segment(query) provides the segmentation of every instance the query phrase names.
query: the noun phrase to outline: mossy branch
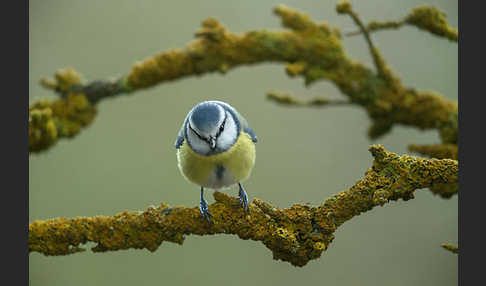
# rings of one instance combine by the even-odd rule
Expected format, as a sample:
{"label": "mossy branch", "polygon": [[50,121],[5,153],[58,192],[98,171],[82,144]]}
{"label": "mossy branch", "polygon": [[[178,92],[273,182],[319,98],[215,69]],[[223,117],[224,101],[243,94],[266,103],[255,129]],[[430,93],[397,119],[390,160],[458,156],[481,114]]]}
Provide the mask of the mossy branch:
{"label": "mossy branch", "polygon": [[90,241],[98,244],[91,251],[100,252],[127,249],[147,249],[154,252],[164,240],[182,244],[186,235],[236,234],[239,238],[260,241],[273,252],[274,259],[286,261],[296,266],[304,266],[311,260],[320,257],[334,239],[334,233],[339,226],[356,216],[394,200],[402,199],[406,201],[414,197],[413,192],[418,189],[458,183],[458,161],[447,159],[440,160],[418,158],[407,155],[399,155],[386,151],[382,145],[372,145],[369,149],[374,158],[373,166],[365,172],[365,176],[349,189],[341,192],[331,197],[318,206],[295,204],[289,208],[281,209],[256,198],[250,205],[250,216],[245,216],[239,205],[238,199],[219,192],[214,193],[215,202],[209,206],[212,216],[213,224],[208,224],[201,216],[197,207],[170,206],[164,203],[140,212],[123,212],[112,216],[80,217],[71,219],[59,218],[43,221],[37,220],[29,225],[29,252],[38,252],[47,255],[65,255],[83,251],[80,246]]}
{"label": "mossy branch", "polygon": [[[382,30],[393,29],[398,29],[407,23],[404,21],[386,21],[382,22],[374,21],[370,21],[370,23],[366,26],[366,30],[370,33]],[[357,30],[359,31],[349,32],[344,35],[346,36],[354,36],[362,34],[362,30]]]}
{"label": "mossy branch", "polygon": [[71,138],[79,133],[80,129],[88,125],[93,121],[96,114],[96,109],[87,99],[84,94],[70,93],[64,97],[55,101],[51,102],[43,100],[36,103],[29,108],[29,152],[39,152],[47,149],[54,144],[61,138]]}
{"label": "mossy branch", "polygon": [[[208,19],[203,22],[200,30],[195,33],[197,40],[189,44],[187,48],[170,50],[136,63],[128,74],[115,80],[82,83],[77,73],[65,70],[58,73],[55,80],[43,80],[43,85],[55,90],[64,96],[55,103],[43,103],[30,108],[30,115],[54,105],[70,105],[73,98],[65,95],[73,94],[82,95],[89,101],[89,114],[80,121],[77,109],[70,109],[61,115],[55,112],[50,117],[49,112],[44,115],[47,119],[29,123],[30,153],[42,150],[54,145],[60,137],[71,137],[94,119],[94,104],[102,99],[151,87],[164,82],[215,72],[226,73],[235,67],[270,62],[286,63],[286,73],[292,77],[303,77],[307,86],[319,80],[329,80],[348,98],[350,103],[359,105],[365,108],[373,123],[368,133],[371,138],[376,138],[390,131],[394,124],[400,124],[425,129],[437,129],[440,133],[443,143],[457,144],[457,103],[448,100],[435,93],[405,88],[393,73],[365,33],[378,73],[356,61],[349,59],[342,46],[340,32],[337,28],[331,28],[327,23],[317,23],[311,20],[309,16],[281,5],[275,8],[274,12],[280,17],[286,30],[280,31],[257,30],[241,34],[232,34],[215,19]],[[437,15],[425,11],[418,13],[415,21],[425,27],[436,27],[434,20]],[[349,14],[362,30],[367,31],[348,2],[338,4],[338,12]],[[426,17],[431,17],[430,21],[426,22]],[[50,123],[49,117],[53,120],[55,124]]]}
{"label": "mossy branch", "polygon": [[267,97],[268,99],[283,105],[294,106],[310,106],[319,107],[331,105],[345,105],[350,104],[349,101],[343,100],[333,100],[323,97],[316,97],[305,101],[292,96],[286,93],[272,92],[268,92]]}
{"label": "mossy branch", "polygon": [[38,152],[46,150],[57,142],[61,138],[71,138],[78,134],[83,127],[87,127],[94,119],[96,115],[96,103],[101,99],[116,95],[128,91],[122,80],[94,81],[88,84],[83,83],[81,75],[71,68],[57,70],[54,79],[49,79],[43,78],[40,82],[42,86],[54,90],[62,96],[54,101],[41,100],[32,105],[29,109],[29,152]]}
{"label": "mossy branch", "polygon": [[420,29],[424,30],[441,37],[444,37],[452,41],[458,41],[458,30],[448,25],[446,18],[446,14],[442,11],[434,7],[425,5],[421,5],[411,10],[405,20],[408,24],[413,25]]}
{"label": "mossy branch", "polygon": [[[418,145],[412,144],[407,147],[410,151],[426,155],[433,158],[442,159],[451,159],[458,160],[458,144],[438,144]],[[430,188],[431,192],[444,198],[449,198],[458,192],[458,183],[454,183],[456,184],[437,185]]]}
{"label": "mossy branch", "polygon": [[443,159],[448,158],[456,160],[458,159],[458,144],[426,144],[420,145],[412,144],[407,147],[410,151],[429,156],[434,158]]}
{"label": "mossy branch", "polygon": [[459,253],[459,247],[455,245],[448,243],[445,243],[441,244],[442,247],[447,250],[451,252],[456,254]]}
{"label": "mossy branch", "polygon": [[386,64],[379,51],[377,50],[372,41],[369,33],[359,17],[358,13],[352,10],[351,5],[349,1],[342,1],[338,3],[336,9],[338,13],[345,14],[349,15],[355,23],[360,29],[367,43],[374,61],[375,66],[377,70],[379,76],[387,82],[393,83],[397,81],[389,68]]}
{"label": "mossy branch", "polygon": [[[411,25],[440,37],[444,37],[452,41],[458,42],[458,30],[447,23],[446,14],[442,11],[432,6],[425,5],[421,5],[412,9],[404,19],[397,21],[384,21],[386,22],[371,21],[366,27],[366,29],[369,33],[381,30],[390,29],[398,29],[405,25]],[[363,30],[347,33],[346,36],[354,36],[363,33]]]}

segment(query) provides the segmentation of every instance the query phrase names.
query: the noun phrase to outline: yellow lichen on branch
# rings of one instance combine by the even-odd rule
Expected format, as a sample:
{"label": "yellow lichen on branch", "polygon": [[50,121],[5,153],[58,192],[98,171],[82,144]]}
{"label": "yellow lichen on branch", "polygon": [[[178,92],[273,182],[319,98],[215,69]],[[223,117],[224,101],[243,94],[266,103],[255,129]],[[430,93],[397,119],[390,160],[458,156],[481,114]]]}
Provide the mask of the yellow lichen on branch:
{"label": "yellow lichen on branch", "polygon": [[379,102],[381,103],[371,107],[372,117],[376,117],[378,122],[394,122],[417,127],[424,130],[427,129],[437,128],[443,143],[457,144],[458,140],[458,107],[457,103],[447,99],[434,92],[424,91],[417,91],[413,89],[404,89],[397,93],[384,92]]}
{"label": "yellow lichen on branch", "polygon": [[[71,69],[62,70],[56,74],[55,80],[43,80],[42,84],[63,94],[84,94],[91,106],[85,110],[86,114],[80,125],[85,126],[93,120],[95,103],[101,99],[122,93],[128,93],[143,88],[147,88],[163,82],[206,73],[217,72],[225,73],[238,66],[270,62],[280,62],[286,64],[286,72],[291,77],[303,77],[307,86],[319,80],[330,80],[348,99],[349,103],[359,105],[365,108],[373,123],[367,134],[372,138],[376,138],[390,131],[395,124],[399,124],[417,127],[421,129],[438,129],[443,143],[457,144],[457,103],[448,100],[437,94],[404,87],[398,77],[394,74],[372,42],[363,24],[349,2],[345,1],[338,4],[337,12],[349,14],[365,35],[378,73],[358,62],[350,59],[344,51],[339,30],[331,27],[326,23],[316,23],[307,15],[282,5],[276,7],[274,11],[281,19],[286,30],[280,31],[257,30],[241,34],[233,34],[214,18],[206,19],[196,34],[197,40],[188,45],[186,49],[176,49],[164,52],[135,64],[127,76],[123,76],[116,81],[95,81],[89,84],[81,83],[80,75]],[[42,150],[52,145],[60,135],[52,131],[52,125],[49,120],[49,111],[43,111],[48,103],[43,103],[31,108],[31,111],[40,110],[42,119],[30,127],[37,129],[28,134],[33,136],[30,151]],[[435,26],[422,19],[428,15],[434,19],[443,19],[425,8],[416,8],[409,18],[420,27],[443,27],[444,23]],[[318,98],[309,105],[329,104],[326,99]],[[59,101],[66,102],[70,97],[65,97]],[[434,28],[437,32],[441,28]]]}
{"label": "yellow lichen on branch", "polygon": [[329,73],[341,68],[345,69],[349,62],[344,53],[340,39],[339,32],[330,28],[327,24],[317,24],[311,21],[307,15],[295,11],[281,5],[276,8],[275,13],[282,18],[282,24],[291,30],[272,32],[264,30],[258,31],[251,31],[244,34],[232,34],[215,19],[211,18],[203,21],[201,29],[195,33],[198,39],[185,49],[175,49],[147,59],[134,65],[128,77],[128,84],[134,89],[150,87],[161,82],[178,79],[186,76],[199,75],[203,73],[218,72],[224,73],[237,66],[268,62],[276,62],[293,63],[299,60],[308,65],[304,70],[305,78],[308,83],[322,77],[320,70],[330,69]]}
{"label": "yellow lichen on branch", "polygon": [[86,97],[82,94],[69,93],[62,98],[51,102],[43,100],[36,103],[29,108],[29,152],[38,152],[46,149],[55,144],[59,138],[65,137],[70,138],[78,134],[81,129],[91,123],[96,115],[96,108],[90,104]]}
{"label": "yellow lichen on branch", "polygon": [[81,84],[81,75],[72,68],[67,68],[56,71],[54,79],[42,79],[41,83],[44,87],[56,90],[62,94],[62,97],[54,101],[41,100],[32,105],[29,109],[29,152],[39,152],[45,150],[56,143],[59,138],[65,137],[70,138],[78,134],[81,129],[92,122],[96,114],[96,109],[88,100],[84,94],[72,92],[72,88]]}
{"label": "yellow lichen on branch", "polygon": [[81,79],[81,74],[71,68],[57,70],[53,79],[43,78],[40,82],[42,86],[56,91],[61,95],[59,99],[52,101],[44,100],[40,100],[30,106],[29,111],[29,152],[39,152],[47,149],[55,144],[61,138],[71,138],[79,133],[82,128],[88,126],[94,119],[96,115],[96,110],[95,105],[100,99],[130,91],[125,86],[124,78],[118,80],[98,81],[94,81],[88,84],[83,83]]}
{"label": "yellow lichen on branch", "polygon": [[[433,158],[442,159],[451,159],[458,160],[458,144],[434,144],[416,145],[412,144],[407,147],[410,151],[418,153],[429,156]],[[449,198],[458,192],[458,183],[452,184],[438,185],[430,188],[431,192],[444,198]]]}
{"label": "yellow lichen on branch", "polygon": [[[421,129],[437,128],[443,142],[457,144],[458,127],[457,118],[457,103],[445,99],[439,95],[432,92],[418,91],[414,89],[406,88],[402,85],[399,78],[395,76],[371,40],[369,32],[361,21],[357,13],[353,11],[349,1],[341,1],[337,6],[337,11],[342,14],[348,14],[359,27],[366,40],[375,63],[378,73],[378,78],[384,81],[383,89],[376,91],[376,96],[373,102],[357,102],[366,108],[370,116],[373,120],[373,124],[370,128],[368,132],[369,137],[373,139],[377,138],[390,131],[394,124],[398,123],[406,125],[415,126]],[[422,11],[423,9],[417,7],[416,11]]]}
{"label": "yellow lichen on branch", "polygon": [[397,21],[389,21],[385,22],[371,21],[367,26],[367,30],[370,32],[383,29],[397,29],[401,27],[404,23],[403,21],[395,22]]}
{"label": "yellow lichen on branch", "polygon": [[442,11],[434,7],[425,5],[421,5],[411,10],[405,20],[408,24],[413,25],[420,29],[426,30],[435,35],[447,38],[452,41],[458,41],[458,30],[448,25],[446,18],[446,14]]}
{"label": "yellow lichen on branch", "polygon": [[171,207],[164,203],[141,212],[123,212],[112,216],[80,217],[71,219],[61,218],[32,222],[29,226],[29,252],[38,252],[47,255],[65,255],[82,251],[81,245],[91,241],[97,244],[91,251],[100,252],[127,249],[147,249],[154,252],[164,240],[182,244],[186,235],[236,234],[239,238],[260,241],[273,252],[274,259],[286,261],[296,266],[304,266],[311,260],[320,257],[334,239],[334,232],[341,225],[355,216],[391,201],[400,199],[407,200],[413,198],[413,192],[418,189],[456,183],[458,176],[458,161],[447,159],[440,160],[418,158],[407,155],[399,156],[386,150],[380,145],[372,145],[370,151],[375,159],[372,168],[367,170],[364,177],[348,190],[338,193],[317,206],[295,204],[289,208],[281,209],[256,198],[250,205],[250,215],[246,217],[239,205],[238,199],[219,192],[214,193],[215,202],[209,206],[213,223],[209,224],[201,216],[197,207],[188,208],[181,206]]}
{"label": "yellow lichen on branch", "polygon": [[[371,33],[376,31],[388,29],[397,29],[407,24],[411,25],[440,37],[444,37],[452,41],[458,42],[458,30],[447,23],[446,18],[446,14],[442,11],[432,6],[425,5],[421,5],[412,9],[404,19],[397,21],[386,21],[382,22],[376,21],[371,21],[366,27],[367,32]],[[356,31],[345,34],[348,36],[354,36],[362,33],[364,31]]]}
{"label": "yellow lichen on branch", "polygon": [[40,84],[45,87],[56,90],[60,92],[65,93],[70,92],[72,87],[76,85],[80,85],[82,82],[82,78],[81,74],[76,71],[73,68],[69,67],[64,69],[60,69],[56,71],[54,79],[44,78],[41,79]]}
{"label": "yellow lichen on branch", "polygon": [[458,158],[458,145],[454,144],[426,144],[420,145],[412,144],[408,146],[409,150],[417,153],[439,159],[443,159],[447,158],[457,160]]}
{"label": "yellow lichen on branch", "polygon": [[441,244],[442,247],[447,250],[451,252],[456,254],[459,253],[459,247],[455,245],[448,243],[445,243]]}
{"label": "yellow lichen on branch", "polygon": [[[165,52],[135,64],[127,79],[127,84],[133,90],[150,87],[162,82],[210,72],[226,72],[237,66],[268,62],[282,62],[287,64],[286,71],[290,77],[303,76],[307,85],[319,80],[329,80],[335,84],[343,94],[349,97],[350,102],[364,107],[374,122],[368,133],[372,138],[376,138],[388,132],[394,124],[415,126],[421,129],[438,128],[444,143],[457,143],[457,104],[433,93],[418,91],[404,87],[385,62],[376,48],[368,41],[379,73],[375,74],[368,68],[348,58],[342,46],[339,30],[330,28],[326,23],[315,23],[307,15],[290,9],[284,6],[278,6],[274,11],[282,20],[282,24],[291,30],[272,32],[264,30],[250,32],[243,34],[232,34],[215,19],[209,19],[203,22],[202,28],[196,33],[198,40],[189,45],[186,49],[179,49]],[[346,9],[338,7],[338,11],[348,11],[356,22],[361,23],[349,4]],[[424,112],[424,106],[429,107],[430,111]]]}
{"label": "yellow lichen on branch", "polygon": [[300,106],[313,106],[318,107],[330,105],[344,105],[349,103],[348,101],[338,100],[331,100],[324,97],[316,97],[309,100],[302,100],[292,96],[286,93],[272,92],[268,92],[267,97],[268,99],[283,105]]}

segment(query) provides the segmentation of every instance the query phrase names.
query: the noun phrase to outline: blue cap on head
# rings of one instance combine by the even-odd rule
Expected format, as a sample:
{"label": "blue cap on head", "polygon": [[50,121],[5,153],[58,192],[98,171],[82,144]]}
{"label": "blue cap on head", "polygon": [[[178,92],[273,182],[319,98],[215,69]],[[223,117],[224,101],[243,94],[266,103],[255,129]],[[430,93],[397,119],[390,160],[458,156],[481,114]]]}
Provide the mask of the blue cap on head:
{"label": "blue cap on head", "polygon": [[[235,109],[226,103],[219,101],[206,101],[194,106],[187,115],[177,137],[174,145],[178,149],[182,146],[186,139],[190,147],[201,154],[214,154],[228,150],[236,141],[241,131],[245,132],[250,135],[253,142],[256,143],[257,139],[254,132],[244,117],[239,114]],[[216,147],[216,149],[212,151],[206,149],[210,148],[214,149]]]}
{"label": "blue cap on head", "polygon": [[217,104],[209,102],[205,102],[196,106],[193,110],[191,116],[191,120],[193,127],[197,129],[202,132],[208,133],[217,126],[221,120],[222,114],[222,108],[217,105]]}

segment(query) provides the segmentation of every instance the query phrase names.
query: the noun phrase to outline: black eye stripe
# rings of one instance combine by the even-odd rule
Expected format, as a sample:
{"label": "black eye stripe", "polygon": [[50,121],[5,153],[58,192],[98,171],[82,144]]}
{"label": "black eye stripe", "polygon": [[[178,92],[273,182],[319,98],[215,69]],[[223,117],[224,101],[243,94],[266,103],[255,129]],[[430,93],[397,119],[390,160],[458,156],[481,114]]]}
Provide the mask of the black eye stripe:
{"label": "black eye stripe", "polygon": [[[193,129],[190,123],[187,125],[192,132],[201,140],[206,142],[209,144],[211,144],[210,140],[207,138],[200,135],[197,131]],[[215,138],[218,138],[220,135],[224,130],[226,121],[228,116],[226,112],[225,113],[225,117],[216,135],[215,134]]]}
{"label": "black eye stripe", "polygon": [[196,134],[199,138],[200,139],[204,141],[209,141],[204,137],[199,134],[199,133],[194,130],[190,124],[188,124],[188,126],[191,130],[192,132]]}
{"label": "black eye stripe", "polygon": [[225,116],[224,120],[221,125],[216,135],[216,137],[217,139],[224,130],[225,125],[227,118],[227,114],[225,111]]}

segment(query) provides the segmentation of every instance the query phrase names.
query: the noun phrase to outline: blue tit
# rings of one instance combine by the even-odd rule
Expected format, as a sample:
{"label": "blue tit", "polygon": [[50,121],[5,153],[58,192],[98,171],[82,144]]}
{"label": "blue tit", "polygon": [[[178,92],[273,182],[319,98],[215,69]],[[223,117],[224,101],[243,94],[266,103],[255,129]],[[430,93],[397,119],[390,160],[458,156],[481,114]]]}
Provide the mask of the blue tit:
{"label": "blue tit", "polygon": [[218,190],[229,187],[237,183],[239,188],[239,201],[245,212],[248,213],[248,195],[240,183],[249,177],[255,162],[255,145],[257,139],[247,120],[228,104],[220,101],[206,101],[198,104],[189,111],[178,134],[175,144],[177,151],[178,167],[185,178],[191,182],[200,186],[200,213],[211,223],[210,215],[207,202],[203,197],[204,188]]}

